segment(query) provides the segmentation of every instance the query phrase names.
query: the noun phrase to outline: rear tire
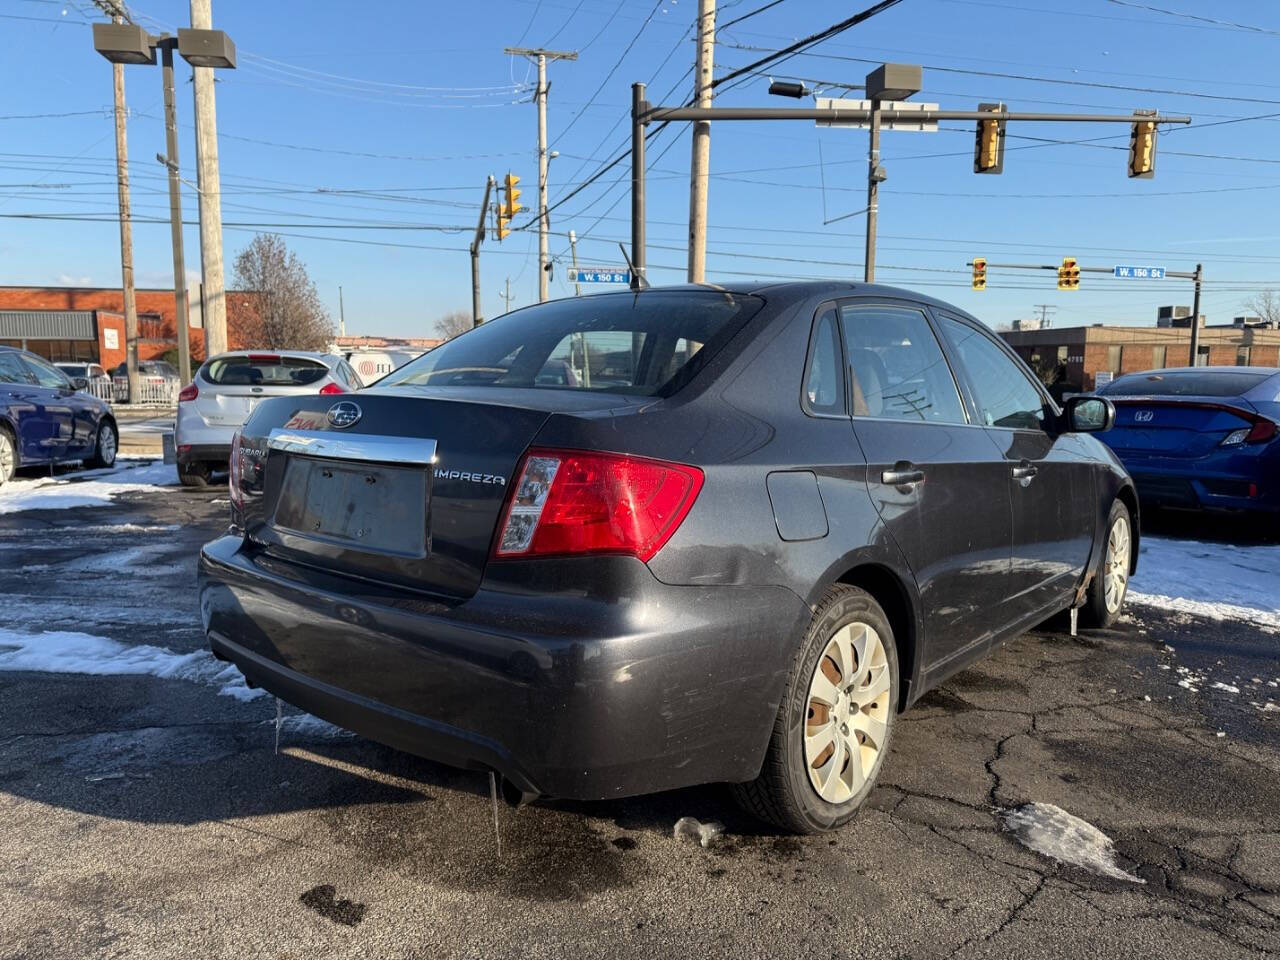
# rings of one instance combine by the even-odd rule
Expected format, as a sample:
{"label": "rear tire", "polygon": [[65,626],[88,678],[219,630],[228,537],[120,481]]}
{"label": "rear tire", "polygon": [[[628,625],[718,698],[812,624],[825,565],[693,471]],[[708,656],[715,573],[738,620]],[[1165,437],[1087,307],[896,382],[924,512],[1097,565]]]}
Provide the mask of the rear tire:
{"label": "rear tire", "polygon": [[186,487],[195,488],[203,488],[208,485],[209,471],[207,464],[197,461],[178,465],[178,476],[181,484]]}
{"label": "rear tire", "polygon": [[90,468],[110,468],[115,464],[118,448],[118,432],[112,423],[105,420],[100,423],[93,455],[86,462]]}
{"label": "rear tire", "polygon": [[847,585],[835,585],[823,597],[794,660],[760,775],[752,782],[732,786],[736,800],[748,813],[795,833],[816,833],[835,829],[852,819],[873,788],[888,749],[897,714],[899,675],[894,634],[881,607],[866,591]]}
{"label": "rear tire", "polygon": [[1110,627],[1120,614],[1127,592],[1129,574],[1132,563],[1132,521],[1128,508],[1118,499],[1113,504],[1108,517],[1104,546],[1087,593],[1085,604],[1081,607],[1079,617],[1082,626],[1099,629]]}
{"label": "rear tire", "polygon": [[0,426],[0,486],[12,479],[18,466],[18,455],[16,441],[11,431],[6,426]]}

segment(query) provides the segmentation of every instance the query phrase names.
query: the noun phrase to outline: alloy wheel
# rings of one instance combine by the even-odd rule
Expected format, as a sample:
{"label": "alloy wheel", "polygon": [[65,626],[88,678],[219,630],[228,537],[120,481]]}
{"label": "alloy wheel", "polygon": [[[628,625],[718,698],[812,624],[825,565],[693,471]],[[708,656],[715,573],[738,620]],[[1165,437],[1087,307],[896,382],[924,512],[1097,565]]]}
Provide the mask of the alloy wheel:
{"label": "alloy wheel", "polygon": [[104,425],[100,428],[99,437],[99,458],[102,463],[109,466],[113,464],[116,456],[117,448],[116,432],[108,425]]}
{"label": "alloy wheel", "polygon": [[16,464],[16,456],[11,439],[6,431],[0,429],[0,483],[4,483],[13,476]]}
{"label": "alloy wheel", "polygon": [[1103,573],[1104,581],[1104,599],[1108,613],[1115,614],[1119,609],[1124,599],[1131,563],[1131,548],[1132,544],[1128,518],[1121,516],[1116,518],[1109,532]]}
{"label": "alloy wheel", "polygon": [[864,623],[856,622],[843,626],[832,635],[814,670],[808,693],[807,715],[804,731],[804,757],[810,783],[821,798],[832,805],[847,802],[859,793],[874,770],[886,741],[890,707],[891,679],[885,650],[877,630]]}

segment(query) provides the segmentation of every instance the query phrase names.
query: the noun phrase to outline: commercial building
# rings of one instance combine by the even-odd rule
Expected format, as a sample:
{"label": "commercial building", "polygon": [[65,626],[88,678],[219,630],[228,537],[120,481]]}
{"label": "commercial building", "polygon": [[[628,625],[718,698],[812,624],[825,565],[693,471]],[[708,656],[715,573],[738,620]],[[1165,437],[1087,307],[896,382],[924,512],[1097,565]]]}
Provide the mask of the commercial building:
{"label": "commercial building", "polygon": [[[1190,366],[1189,309],[1182,325],[1053,327],[1035,330],[1020,329],[1000,332],[1012,348],[1047,382],[1055,393],[1089,391],[1120,374],[1167,367]],[[1280,329],[1243,317],[1230,324],[1205,326],[1201,317],[1197,365],[1224,366],[1234,365],[1280,367]]]}
{"label": "commercial building", "polygon": [[[93,361],[110,369],[125,361],[123,291],[119,288],[0,286],[0,345],[21,347],[53,361]],[[138,289],[135,294],[138,317],[138,353],[140,361],[160,357],[177,348],[177,301],[173,289]],[[227,291],[228,337],[233,349],[240,344],[239,332],[249,327],[253,295],[240,291]],[[199,361],[205,357],[203,330],[199,322],[200,313],[197,294],[192,302],[190,340],[193,360]]]}

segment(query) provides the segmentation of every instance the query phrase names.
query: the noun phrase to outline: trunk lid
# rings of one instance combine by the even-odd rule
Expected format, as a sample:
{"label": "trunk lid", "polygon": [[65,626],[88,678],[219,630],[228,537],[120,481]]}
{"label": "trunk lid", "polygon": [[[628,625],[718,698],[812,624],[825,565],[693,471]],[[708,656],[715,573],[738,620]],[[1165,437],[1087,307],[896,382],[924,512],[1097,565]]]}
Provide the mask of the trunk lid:
{"label": "trunk lid", "polygon": [[[472,596],[481,581],[506,496],[520,458],[554,412],[602,415],[641,404],[637,398],[576,395],[572,392],[402,387],[341,396],[313,396],[265,400],[244,428],[242,443],[245,535],[278,558],[361,578],[458,599]],[[355,415],[348,427],[334,425]]]}
{"label": "trunk lid", "polygon": [[1231,431],[1250,426],[1258,416],[1245,401],[1208,398],[1185,398],[1152,397],[1114,399],[1117,412],[1115,427],[1104,436],[1107,444],[1126,459],[1149,457],[1184,459],[1202,458],[1214,452]]}

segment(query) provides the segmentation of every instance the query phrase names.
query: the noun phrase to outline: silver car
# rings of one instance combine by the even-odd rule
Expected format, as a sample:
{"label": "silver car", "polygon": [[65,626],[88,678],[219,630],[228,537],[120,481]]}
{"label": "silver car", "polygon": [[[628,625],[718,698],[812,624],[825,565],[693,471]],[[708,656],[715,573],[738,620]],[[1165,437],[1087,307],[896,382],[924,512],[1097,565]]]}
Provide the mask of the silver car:
{"label": "silver car", "polygon": [[226,469],[233,435],[261,400],[271,397],[295,395],[340,394],[360,389],[361,381],[349,364],[337,355],[297,351],[233,351],[212,357],[199,368],[190,384],[179,392],[174,434],[179,480],[186,486],[198,487],[207,484],[211,471]]}

